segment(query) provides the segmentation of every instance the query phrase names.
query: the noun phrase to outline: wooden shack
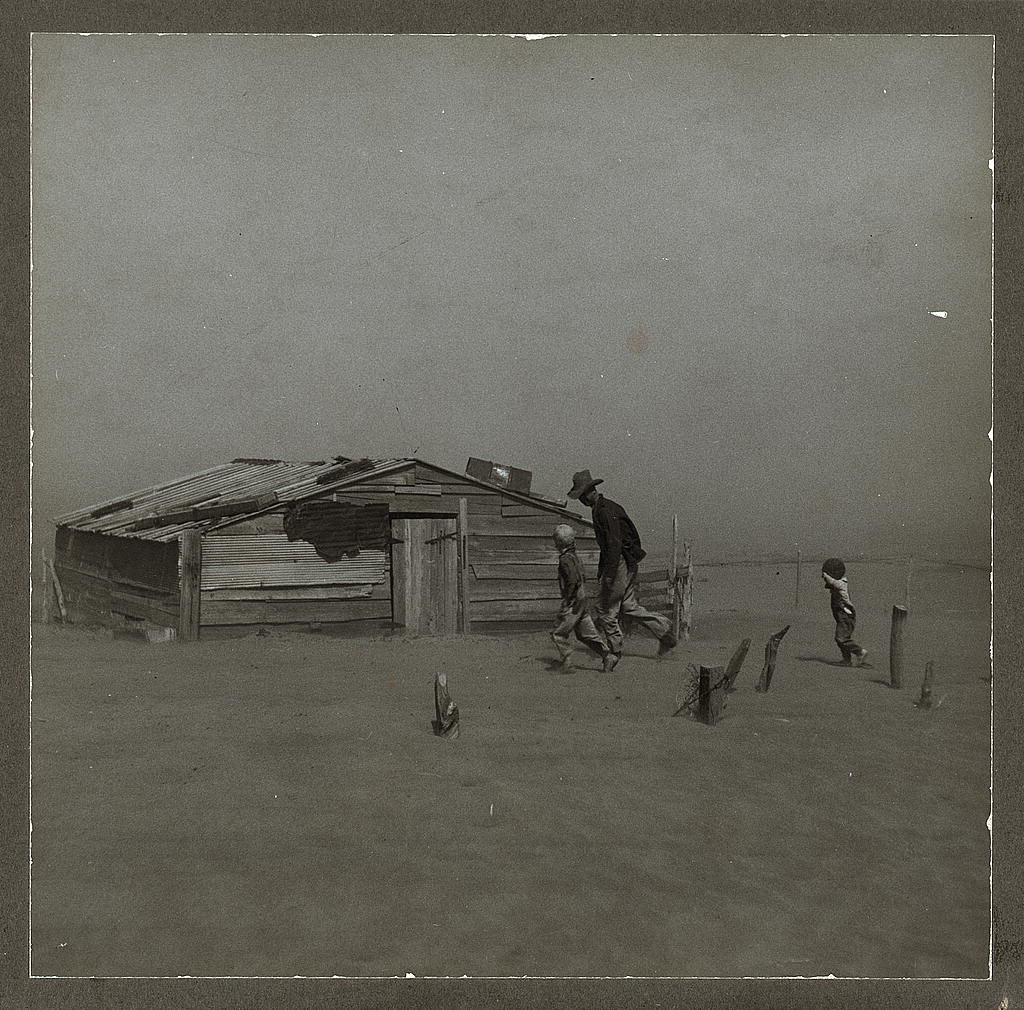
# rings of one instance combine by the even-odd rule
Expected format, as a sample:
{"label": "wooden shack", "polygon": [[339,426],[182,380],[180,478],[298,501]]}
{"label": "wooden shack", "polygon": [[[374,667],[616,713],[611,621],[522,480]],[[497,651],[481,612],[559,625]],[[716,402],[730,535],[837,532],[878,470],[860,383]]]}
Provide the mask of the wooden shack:
{"label": "wooden shack", "polygon": [[[555,525],[564,521],[576,529],[579,554],[591,579],[596,575],[597,548],[591,523],[563,500],[501,486],[501,476],[485,480],[416,459],[336,459],[309,463],[245,458],[57,518],[52,577],[54,601],[67,620],[174,634],[180,639],[250,633],[260,628],[328,631],[345,634],[480,632],[550,622],[558,605],[557,558],[550,536]],[[664,604],[668,572],[645,581],[647,603]]]}

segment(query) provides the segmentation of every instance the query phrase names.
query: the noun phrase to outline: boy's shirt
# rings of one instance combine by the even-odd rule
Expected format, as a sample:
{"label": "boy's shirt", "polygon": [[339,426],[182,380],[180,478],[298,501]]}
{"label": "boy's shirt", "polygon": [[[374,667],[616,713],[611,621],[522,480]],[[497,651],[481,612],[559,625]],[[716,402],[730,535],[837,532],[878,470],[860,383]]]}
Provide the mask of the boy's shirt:
{"label": "boy's shirt", "polygon": [[855,615],[855,611],[849,595],[848,578],[844,577],[840,579],[835,579],[824,571],[822,575],[831,593],[831,605],[833,613],[839,612],[851,615]]}
{"label": "boy's shirt", "polygon": [[558,575],[563,605],[572,606],[586,600],[585,579],[582,564],[579,560],[574,545],[560,550],[558,566]]}

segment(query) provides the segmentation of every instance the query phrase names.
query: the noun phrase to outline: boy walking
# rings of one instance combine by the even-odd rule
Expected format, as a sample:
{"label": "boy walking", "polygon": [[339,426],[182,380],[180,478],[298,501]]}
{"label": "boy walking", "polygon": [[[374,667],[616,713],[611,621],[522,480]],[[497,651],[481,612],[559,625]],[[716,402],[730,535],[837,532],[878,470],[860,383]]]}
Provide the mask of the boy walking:
{"label": "boy walking", "polygon": [[588,609],[584,572],[575,550],[575,535],[573,529],[564,523],[555,527],[553,534],[554,545],[559,552],[558,573],[561,601],[555,630],[550,633],[560,655],[562,669],[570,669],[571,657],[574,647],[570,636],[574,634],[576,638],[587,646],[604,660],[609,651],[604,641],[597,631]]}
{"label": "boy walking", "polygon": [[844,662],[849,665],[862,666],[868,651],[858,645],[852,638],[855,627],[856,613],[849,596],[849,589],[844,562],[838,558],[829,558],[822,566],[822,578],[830,592],[831,610],[836,623],[835,640],[842,654]]}

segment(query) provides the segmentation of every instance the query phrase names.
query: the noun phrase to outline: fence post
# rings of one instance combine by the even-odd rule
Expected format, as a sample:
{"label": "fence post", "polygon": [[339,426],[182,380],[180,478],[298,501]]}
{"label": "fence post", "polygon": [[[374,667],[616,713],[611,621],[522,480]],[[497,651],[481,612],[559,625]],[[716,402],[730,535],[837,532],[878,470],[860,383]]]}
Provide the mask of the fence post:
{"label": "fence post", "polygon": [[734,685],[746,656],[751,642],[751,638],[745,638],[740,644],[732,656],[726,669],[725,678],[725,689],[728,693],[734,690]]}
{"label": "fence post", "polygon": [[905,607],[894,605],[892,609],[889,662],[890,666],[890,687],[900,689],[902,685],[903,643],[903,628],[909,612]]}
{"label": "fence post", "polygon": [[682,640],[689,640],[692,629],[693,612],[692,595],[693,571],[691,546],[690,542],[684,542],[684,570],[681,607],[682,611],[681,622]]}
{"label": "fence post", "polygon": [[924,679],[923,679],[919,701],[915,703],[917,708],[927,709],[932,707],[932,692],[934,661],[927,661],[925,668]]}
{"label": "fence post", "polygon": [[778,650],[782,639],[789,630],[790,625],[788,625],[770,637],[765,647],[763,668],[755,690],[761,693],[768,691],[774,674]]}
{"label": "fence post", "polygon": [[722,710],[724,706],[724,696],[725,680],[723,666],[709,667],[699,665],[698,698],[698,719],[708,725],[714,726],[721,718]]}
{"label": "fence post", "polygon": [[673,614],[672,618],[673,624],[673,634],[678,641],[680,635],[681,617],[681,604],[679,584],[678,559],[678,516],[674,513],[672,523],[672,553],[671,576]]}

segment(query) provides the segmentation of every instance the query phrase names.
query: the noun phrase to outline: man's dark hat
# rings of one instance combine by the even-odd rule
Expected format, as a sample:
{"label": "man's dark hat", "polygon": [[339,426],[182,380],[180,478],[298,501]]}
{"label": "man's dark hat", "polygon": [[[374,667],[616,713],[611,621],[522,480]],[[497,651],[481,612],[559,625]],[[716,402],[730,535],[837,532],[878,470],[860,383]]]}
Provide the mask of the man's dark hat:
{"label": "man's dark hat", "polygon": [[574,474],[573,479],[573,487],[566,495],[572,499],[578,499],[588,491],[604,481],[600,479],[593,479],[589,470],[582,470]]}

